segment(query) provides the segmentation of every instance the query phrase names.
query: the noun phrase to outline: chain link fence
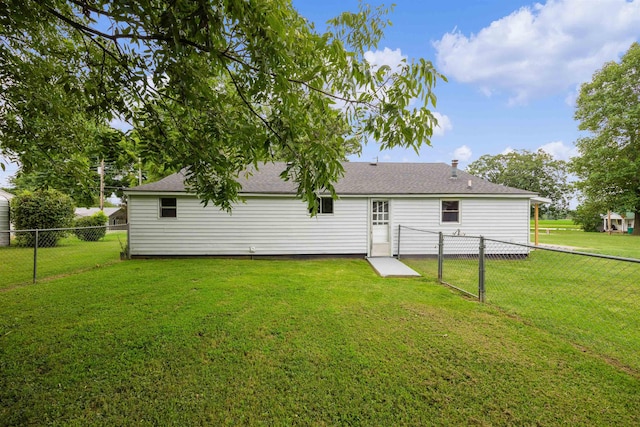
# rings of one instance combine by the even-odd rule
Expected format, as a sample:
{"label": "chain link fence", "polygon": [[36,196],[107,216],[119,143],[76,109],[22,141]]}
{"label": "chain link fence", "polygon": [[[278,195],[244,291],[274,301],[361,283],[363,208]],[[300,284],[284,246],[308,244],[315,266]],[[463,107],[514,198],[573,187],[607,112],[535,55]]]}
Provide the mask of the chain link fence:
{"label": "chain link fence", "polygon": [[29,283],[34,283],[40,279],[61,276],[115,262],[127,256],[127,231],[120,228],[112,231],[109,226],[52,229],[0,231],[0,242],[4,242],[0,249],[0,289],[8,288]]}
{"label": "chain link fence", "polygon": [[[417,253],[403,255],[403,246],[399,246],[398,254],[406,263],[426,276],[437,278],[441,282],[492,305],[529,323],[561,336],[580,347],[600,354],[640,374],[640,260],[572,251],[556,248],[514,243],[474,236],[462,236],[438,234],[438,253],[435,257],[430,254],[420,257]],[[417,235],[424,235],[426,240],[432,241],[434,232],[401,227],[402,239],[418,239]]]}

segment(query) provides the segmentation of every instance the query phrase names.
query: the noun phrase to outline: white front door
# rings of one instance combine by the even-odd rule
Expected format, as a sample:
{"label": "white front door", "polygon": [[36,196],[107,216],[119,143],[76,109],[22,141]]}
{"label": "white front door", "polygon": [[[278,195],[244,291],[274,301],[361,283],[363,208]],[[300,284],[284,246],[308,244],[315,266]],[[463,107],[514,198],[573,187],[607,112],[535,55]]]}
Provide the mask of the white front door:
{"label": "white front door", "polygon": [[379,256],[391,256],[391,241],[389,207],[389,200],[373,200],[371,207],[371,247],[370,256],[374,257]]}

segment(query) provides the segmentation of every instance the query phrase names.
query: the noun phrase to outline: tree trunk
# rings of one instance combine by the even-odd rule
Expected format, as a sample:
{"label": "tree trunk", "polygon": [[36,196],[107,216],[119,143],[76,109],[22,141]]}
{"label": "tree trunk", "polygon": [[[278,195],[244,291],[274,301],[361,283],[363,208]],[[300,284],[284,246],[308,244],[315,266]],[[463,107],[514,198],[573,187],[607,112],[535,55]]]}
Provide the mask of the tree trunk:
{"label": "tree trunk", "polygon": [[636,207],[634,210],[634,227],[632,235],[636,236],[640,236],[640,207]]}

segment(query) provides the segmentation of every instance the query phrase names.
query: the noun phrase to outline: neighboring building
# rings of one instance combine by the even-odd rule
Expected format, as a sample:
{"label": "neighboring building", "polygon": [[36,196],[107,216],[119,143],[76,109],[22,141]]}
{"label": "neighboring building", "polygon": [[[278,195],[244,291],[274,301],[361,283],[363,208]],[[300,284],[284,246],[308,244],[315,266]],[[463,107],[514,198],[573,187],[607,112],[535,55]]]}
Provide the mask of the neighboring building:
{"label": "neighboring building", "polygon": [[0,247],[10,245],[10,232],[11,228],[10,219],[10,200],[15,196],[12,194],[4,191],[0,189]]}
{"label": "neighboring building", "polygon": [[[111,227],[121,225],[125,225],[127,222],[127,216],[126,212],[123,208],[117,207],[105,207],[103,210],[104,214],[108,217],[108,225]],[[95,214],[101,210],[97,207],[90,208],[75,208],[75,217],[86,217],[91,216]]]}
{"label": "neighboring building", "polygon": [[[442,163],[366,163],[344,162],[345,175],[334,185],[339,198],[334,200],[324,195],[320,198],[320,211],[316,217],[311,216],[305,203],[295,197],[296,190],[292,182],[283,180],[278,176],[287,166],[283,163],[264,164],[247,179],[241,177],[243,203],[234,204],[231,214],[211,205],[204,207],[199,199],[185,190],[184,175],[177,173],[156,182],[131,188],[126,193],[128,199],[129,249],[131,256],[254,255],[340,255],[391,256],[398,253],[398,225],[469,235],[479,235],[524,244],[529,244],[530,202],[535,193],[494,184],[458,170],[456,161],[452,166]],[[436,254],[437,235],[405,232],[401,234],[403,254]]]}
{"label": "neighboring building", "polygon": [[625,214],[620,214],[611,212],[610,216],[611,220],[611,225],[608,224],[609,218],[609,214],[602,215],[603,221],[603,231],[615,231],[623,233],[626,233],[633,230],[634,226],[634,222],[635,216],[633,212],[628,212]]}

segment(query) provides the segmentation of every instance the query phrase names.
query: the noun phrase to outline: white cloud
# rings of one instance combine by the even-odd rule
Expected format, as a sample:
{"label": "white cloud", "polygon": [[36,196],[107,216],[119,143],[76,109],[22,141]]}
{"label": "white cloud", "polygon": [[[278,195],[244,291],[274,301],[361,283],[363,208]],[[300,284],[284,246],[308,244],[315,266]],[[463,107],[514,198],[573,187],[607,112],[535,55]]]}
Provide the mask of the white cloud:
{"label": "white cloud", "polygon": [[452,123],[448,116],[441,114],[437,112],[432,113],[438,124],[433,129],[433,136],[443,136],[446,131],[452,130]]}
{"label": "white cloud", "polygon": [[392,71],[397,71],[404,60],[406,61],[407,57],[401,53],[401,49],[392,50],[386,47],[381,51],[380,50],[374,51],[369,51],[365,52],[364,57],[366,61],[375,66],[378,67],[385,65],[388,65]]}
{"label": "white cloud", "polygon": [[605,62],[617,59],[632,43],[640,38],[640,0],[549,0],[544,4],[537,3],[531,7],[524,7],[492,23],[475,34],[467,36],[457,30],[446,34],[435,43],[439,68],[444,74],[459,81],[477,85],[482,93],[488,96],[498,93],[508,93],[510,104],[522,104],[536,97],[561,93],[582,82],[589,80],[595,70],[600,69]]}
{"label": "white cloud", "polygon": [[553,156],[552,157],[557,160],[563,160],[567,161],[572,157],[579,155],[575,147],[565,145],[562,141],[557,141],[549,143],[545,144],[538,148]]}
{"label": "white cloud", "polygon": [[466,145],[461,146],[455,149],[453,154],[455,159],[457,159],[462,162],[467,162],[472,156],[472,152],[470,148]]}
{"label": "white cloud", "polygon": [[506,155],[507,154],[514,152],[514,149],[510,146],[509,146],[505,148],[500,154]]}
{"label": "white cloud", "polygon": [[[388,65],[391,68],[390,73],[399,72],[404,61],[406,61],[407,56],[401,54],[401,49],[390,50],[387,46],[382,50],[370,51],[364,52],[364,57],[367,62],[371,64],[374,70],[384,65]],[[347,102],[340,99],[333,99],[333,108],[344,111],[347,107]],[[369,88],[358,86],[356,89],[357,94],[368,91]],[[417,103],[418,99],[412,98],[409,103],[409,107],[414,107]],[[384,86],[382,89],[381,96],[385,95]]]}

